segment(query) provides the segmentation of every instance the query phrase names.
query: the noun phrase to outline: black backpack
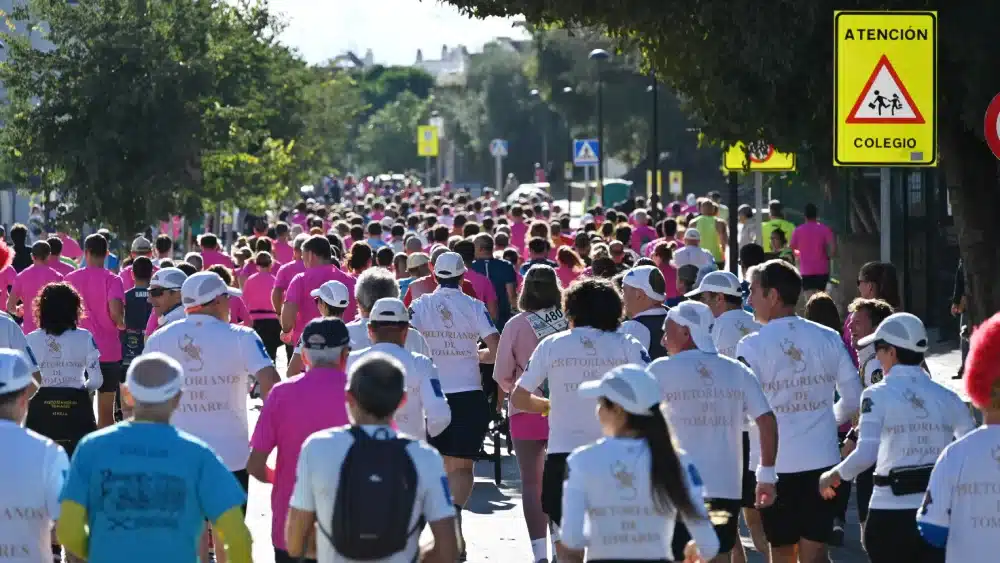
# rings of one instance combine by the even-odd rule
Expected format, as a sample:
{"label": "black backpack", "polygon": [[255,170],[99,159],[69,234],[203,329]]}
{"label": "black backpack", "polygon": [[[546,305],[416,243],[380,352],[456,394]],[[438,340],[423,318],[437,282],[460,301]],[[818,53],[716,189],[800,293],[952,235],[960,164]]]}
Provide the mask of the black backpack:
{"label": "black backpack", "polygon": [[320,529],[341,556],[354,560],[367,561],[386,558],[404,550],[411,536],[423,529],[424,519],[421,515],[414,527],[409,526],[416,500],[418,480],[415,464],[406,449],[412,440],[400,437],[390,438],[386,429],[378,429],[373,437],[356,425],[348,429],[354,439],[342,465],[332,518],[330,535]]}

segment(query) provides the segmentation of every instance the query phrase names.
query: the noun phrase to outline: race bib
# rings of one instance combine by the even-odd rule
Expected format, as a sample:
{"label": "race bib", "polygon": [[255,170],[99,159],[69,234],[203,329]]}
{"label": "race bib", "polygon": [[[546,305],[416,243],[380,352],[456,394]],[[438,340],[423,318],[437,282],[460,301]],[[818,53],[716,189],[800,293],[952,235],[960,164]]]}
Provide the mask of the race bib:
{"label": "race bib", "polygon": [[531,313],[528,318],[531,326],[536,336],[539,340],[556,333],[568,330],[568,321],[565,317],[561,309],[555,308],[551,308]]}

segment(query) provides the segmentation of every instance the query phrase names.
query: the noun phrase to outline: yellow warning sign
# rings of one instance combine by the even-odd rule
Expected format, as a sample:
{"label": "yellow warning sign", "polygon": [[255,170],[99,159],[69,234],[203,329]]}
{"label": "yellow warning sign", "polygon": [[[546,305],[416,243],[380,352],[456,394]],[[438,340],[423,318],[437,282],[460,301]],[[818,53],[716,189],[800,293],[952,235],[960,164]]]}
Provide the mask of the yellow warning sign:
{"label": "yellow warning sign", "polygon": [[417,148],[418,156],[423,157],[438,157],[438,132],[436,127],[429,125],[418,127],[417,144]]}
{"label": "yellow warning sign", "polygon": [[936,106],[937,86],[937,13],[933,11],[881,12],[857,11],[835,11],[835,117],[834,162],[835,166],[937,166]]}
{"label": "yellow warning sign", "polygon": [[[784,153],[776,151],[773,146],[765,142],[751,142],[749,152],[749,171],[772,172],[795,171],[795,153]],[[747,151],[743,142],[737,142],[725,152],[723,160],[723,168],[728,172],[744,172],[747,168]]]}

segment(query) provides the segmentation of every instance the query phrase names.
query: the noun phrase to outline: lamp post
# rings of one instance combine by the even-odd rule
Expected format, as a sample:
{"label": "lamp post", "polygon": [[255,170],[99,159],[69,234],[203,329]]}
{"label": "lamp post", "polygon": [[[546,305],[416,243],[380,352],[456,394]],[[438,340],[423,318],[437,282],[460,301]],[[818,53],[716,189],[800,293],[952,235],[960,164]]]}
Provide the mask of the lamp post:
{"label": "lamp post", "polygon": [[659,203],[663,201],[662,184],[659,180],[659,158],[658,135],[658,82],[654,71],[650,71],[650,84],[646,90],[652,94],[652,121],[650,145],[650,167],[652,171],[651,178],[654,183],[650,188],[650,191]]}
{"label": "lamp post", "polygon": [[[438,153],[435,157],[436,165],[437,182],[440,186],[444,177],[443,161],[441,158],[442,146],[444,138],[444,119],[435,109],[431,114],[428,124],[436,129],[438,144]],[[430,157],[428,157],[428,171],[430,170],[429,165],[430,161]]]}
{"label": "lamp post", "polygon": [[[548,123],[543,119],[541,130],[542,136],[542,152],[541,167],[547,174],[549,173],[548,169],[547,136]],[[528,93],[535,101],[538,107],[543,109],[539,111],[544,111],[542,101],[539,90],[533,89]]]}
{"label": "lamp post", "polygon": [[597,92],[597,121],[599,152],[598,157],[597,185],[603,198],[604,162],[604,156],[606,152],[606,147],[604,141],[603,112],[603,62],[610,58],[610,54],[605,49],[593,49],[589,55],[589,59],[595,61],[597,68],[598,87]]}

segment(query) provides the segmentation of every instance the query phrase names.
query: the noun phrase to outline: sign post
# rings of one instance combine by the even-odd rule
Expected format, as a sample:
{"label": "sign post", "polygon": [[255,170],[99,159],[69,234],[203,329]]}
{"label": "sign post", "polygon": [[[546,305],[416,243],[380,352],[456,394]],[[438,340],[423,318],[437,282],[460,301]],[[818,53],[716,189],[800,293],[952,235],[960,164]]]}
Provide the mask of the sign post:
{"label": "sign post", "polygon": [[669,193],[677,197],[683,193],[683,175],[682,171],[673,170],[669,172]]}
{"label": "sign post", "polygon": [[[763,205],[762,172],[773,172],[794,171],[796,163],[795,154],[778,152],[772,145],[764,141],[755,141],[747,143],[738,142],[731,146],[724,155],[723,166],[727,172],[735,173],[749,171],[753,173],[754,190],[757,225],[759,230],[758,234],[761,245],[764,246],[763,233]],[[730,223],[734,221],[737,215],[735,210],[730,209]]]}
{"label": "sign post", "polygon": [[418,156],[425,157],[425,187],[431,187],[431,157],[437,157],[439,149],[438,134],[438,128],[433,125],[418,126],[417,145]]}
{"label": "sign post", "polygon": [[504,196],[503,191],[504,184],[503,181],[503,158],[508,155],[508,141],[501,139],[494,139],[490,142],[489,149],[491,154],[495,160],[495,185],[496,193],[502,197]]}
{"label": "sign post", "polygon": [[[574,139],[573,144],[573,161],[574,165],[584,167],[585,173],[589,173],[589,167],[599,164],[600,160],[600,142],[596,139]],[[585,194],[590,194],[589,178],[585,185]],[[589,197],[584,202],[585,208],[589,201]],[[601,188],[600,192],[603,193],[603,186],[598,186]]]}

